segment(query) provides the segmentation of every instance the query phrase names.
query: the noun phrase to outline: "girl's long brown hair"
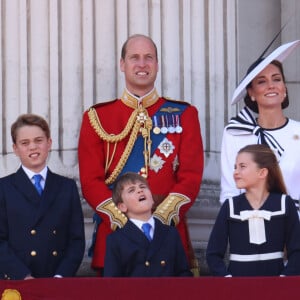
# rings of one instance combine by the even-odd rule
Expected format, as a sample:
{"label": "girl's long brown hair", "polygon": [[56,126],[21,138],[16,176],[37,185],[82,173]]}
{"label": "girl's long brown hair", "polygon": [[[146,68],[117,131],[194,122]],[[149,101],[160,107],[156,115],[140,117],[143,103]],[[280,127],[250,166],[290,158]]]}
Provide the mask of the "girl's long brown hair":
{"label": "girl's long brown hair", "polygon": [[254,162],[261,168],[265,168],[268,170],[267,183],[267,188],[269,192],[287,194],[286,186],[285,185],[281,170],[276,157],[274,153],[267,145],[257,144],[248,145],[239,150],[238,154],[243,153],[250,153],[252,156]]}

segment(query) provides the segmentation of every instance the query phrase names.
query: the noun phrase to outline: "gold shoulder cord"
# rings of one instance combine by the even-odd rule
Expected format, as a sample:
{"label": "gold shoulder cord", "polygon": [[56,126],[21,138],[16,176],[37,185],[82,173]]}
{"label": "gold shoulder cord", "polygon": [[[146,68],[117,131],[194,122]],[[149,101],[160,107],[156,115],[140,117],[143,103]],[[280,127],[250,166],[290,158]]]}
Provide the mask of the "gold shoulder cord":
{"label": "gold shoulder cord", "polygon": [[129,119],[126,126],[125,127],[121,133],[117,135],[107,133],[103,128],[97,114],[96,110],[92,107],[91,107],[88,112],[89,119],[92,127],[93,127],[100,138],[106,141],[111,143],[120,141],[124,139],[128,134],[133,126],[136,119],[137,114],[138,114],[137,110],[134,110]]}
{"label": "gold shoulder cord", "polygon": [[[100,138],[109,143],[116,143],[122,140],[131,132],[129,140],[121,157],[115,168],[109,177],[105,181],[106,184],[109,185],[114,182],[123,169],[126,162],[132,150],[138,134],[140,130],[145,141],[144,146],[144,152],[145,166],[147,170],[150,159],[151,149],[151,145],[150,132],[152,128],[152,121],[148,114],[147,110],[141,106],[133,111],[125,127],[120,134],[116,135],[107,133],[103,128],[97,114],[96,110],[93,108],[89,108],[88,114],[91,125]],[[109,160],[112,161],[113,157]]]}

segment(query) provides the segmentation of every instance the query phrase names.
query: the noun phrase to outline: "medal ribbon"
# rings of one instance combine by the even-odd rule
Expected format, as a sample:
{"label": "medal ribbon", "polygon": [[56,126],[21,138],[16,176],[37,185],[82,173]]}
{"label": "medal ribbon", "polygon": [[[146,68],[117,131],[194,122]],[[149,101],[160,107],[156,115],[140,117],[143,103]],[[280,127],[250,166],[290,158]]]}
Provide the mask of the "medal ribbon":
{"label": "medal ribbon", "polygon": [[[131,153],[124,166],[124,167],[119,176],[129,171],[138,173],[144,165],[144,157],[143,153],[144,145],[144,138],[139,134],[134,145]],[[152,117],[154,125],[155,123],[154,115],[159,120],[162,115],[169,114],[173,114],[179,117],[185,110],[188,106],[187,104],[179,102],[177,103],[173,101],[166,101],[163,105],[159,107],[159,108]],[[166,135],[161,133],[157,134],[153,134],[151,131],[151,138],[152,142],[151,149],[151,158],[157,148]]]}

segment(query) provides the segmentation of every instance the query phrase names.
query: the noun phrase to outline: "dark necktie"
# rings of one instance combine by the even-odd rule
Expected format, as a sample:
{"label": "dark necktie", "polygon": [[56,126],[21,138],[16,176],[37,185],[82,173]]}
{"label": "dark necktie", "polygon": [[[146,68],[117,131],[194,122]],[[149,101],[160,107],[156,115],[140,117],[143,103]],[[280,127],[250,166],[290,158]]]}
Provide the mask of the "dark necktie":
{"label": "dark necktie", "polygon": [[142,225],[142,229],[145,235],[150,242],[152,239],[150,233],[151,225],[149,223],[145,223]]}
{"label": "dark necktie", "polygon": [[34,185],[36,189],[40,196],[42,193],[43,189],[41,185],[42,176],[39,174],[37,174],[33,176],[34,181]]}

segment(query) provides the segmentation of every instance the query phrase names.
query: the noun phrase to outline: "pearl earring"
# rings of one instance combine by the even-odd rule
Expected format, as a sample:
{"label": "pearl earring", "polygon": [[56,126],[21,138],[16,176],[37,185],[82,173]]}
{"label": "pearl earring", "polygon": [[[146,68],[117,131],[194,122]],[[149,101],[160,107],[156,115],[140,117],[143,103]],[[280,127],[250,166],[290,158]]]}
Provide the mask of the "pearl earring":
{"label": "pearl earring", "polygon": [[252,95],[251,97],[251,100],[254,101],[255,101],[255,99]]}

